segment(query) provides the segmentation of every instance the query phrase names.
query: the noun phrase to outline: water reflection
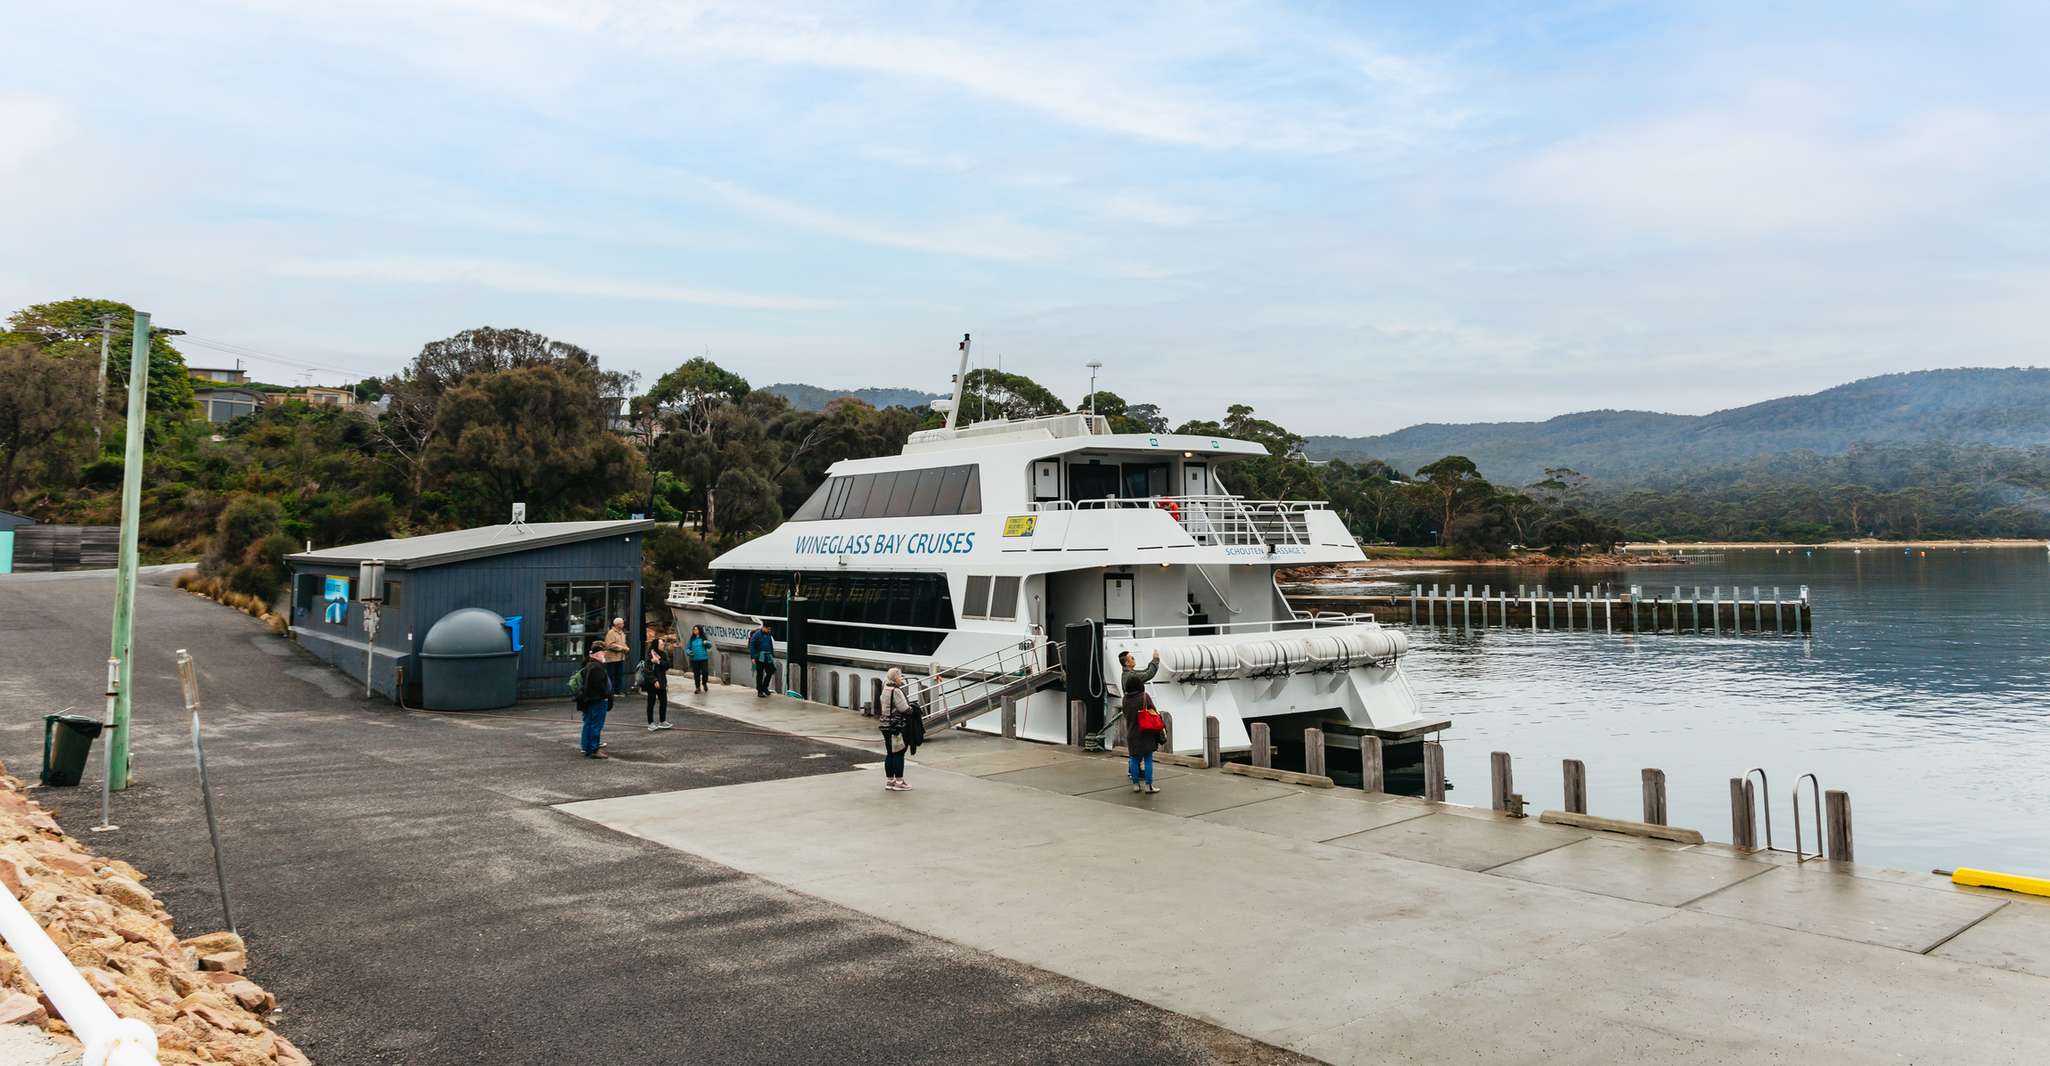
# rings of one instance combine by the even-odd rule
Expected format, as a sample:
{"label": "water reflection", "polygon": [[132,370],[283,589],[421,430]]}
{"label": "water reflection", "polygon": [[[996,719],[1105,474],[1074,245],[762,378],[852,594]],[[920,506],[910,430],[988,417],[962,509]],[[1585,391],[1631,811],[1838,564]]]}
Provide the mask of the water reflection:
{"label": "water reflection", "polygon": [[[1463,802],[1485,802],[1488,752],[1503,749],[1516,756],[1518,788],[1538,806],[1560,804],[1559,758],[1585,760],[1594,811],[1634,818],[1639,809],[1638,769],[1654,766],[1667,770],[1674,821],[1728,839],[1727,779],[1761,764],[1781,783],[1813,769],[1826,787],[1851,791],[1861,860],[1912,869],[1969,864],[2050,874],[2050,781],[2041,756],[2050,740],[2050,554],[2040,550],[1929,550],[1925,553],[1735,551],[1691,566],[1601,573],[1485,568],[1437,574],[1438,581],[1511,590],[1526,584],[1560,592],[1601,582],[1669,596],[1672,588],[1780,589],[1790,597],[1806,584],[1815,603],[1813,637],[1657,635],[1518,629],[1416,628],[1408,672],[1426,706],[1455,720],[1448,738],[1448,772],[1468,787]],[[1773,796],[1776,822],[1791,815],[1785,794]]]}

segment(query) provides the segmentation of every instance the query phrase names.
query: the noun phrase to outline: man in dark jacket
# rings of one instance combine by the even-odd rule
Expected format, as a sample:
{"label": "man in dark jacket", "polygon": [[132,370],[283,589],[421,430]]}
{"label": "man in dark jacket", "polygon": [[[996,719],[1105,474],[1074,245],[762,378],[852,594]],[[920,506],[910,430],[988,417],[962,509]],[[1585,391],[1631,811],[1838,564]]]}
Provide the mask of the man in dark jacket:
{"label": "man in dark jacket", "polygon": [[749,635],[747,647],[754,669],[758,697],[770,696],[770,688],[775,676],[776,666],[774,640],[765,622]]}
{"label": "man in dark jacket", "polygon": [[605,759],[610,758],[602,750],[602,732],[613,694],[606,662],[606,650],[603,645],[593,643],[585,665],[579,673],[580,681],[575,698],[576,706],[582,717],[580,747],[586,758]]}
{"label": "man in dark jacket", "polygon": [[1141,729],[1140,715],[1149,701],[1144,686],[1158,674],[1160,654],[1155,649],[1148,667],[1142,671],[1135,668],[1135,659],[1129,651],[1120,653],[1119,662],[1122,669],[1120,705],[1125,724],[1129,762],[1128,772],[1134,792],[1158,793],[1159,789],[1153,784],[1153,755],[1162,741],[1164,731]]}

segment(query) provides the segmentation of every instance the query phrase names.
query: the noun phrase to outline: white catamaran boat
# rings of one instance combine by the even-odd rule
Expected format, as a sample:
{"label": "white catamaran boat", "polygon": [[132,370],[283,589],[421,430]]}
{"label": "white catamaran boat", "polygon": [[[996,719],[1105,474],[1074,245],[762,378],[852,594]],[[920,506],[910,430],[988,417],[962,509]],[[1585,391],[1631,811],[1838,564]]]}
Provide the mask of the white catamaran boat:
{"label": "white catamaran boat", "polygon": [[[1112,433],[1105,419],[1088,413],[957,426],[962,376],[957,373],[945,428],[914,433],[898,456],[838,462],[813,496],[778,528],[715,559],[711,581],[677,582],[668,598],[680,626],[704,625],[722,651],[739,652],[756,621],[767,621],[792,666],[784,683],[840,707],[868,707],[879,697],[882,674],[895,665],[917,684],[929,728],[952,724],[997,733],[1009,703],[1017,736],[1051,742],[1106,741],[1122,735],[1117,710],[1118,653],[1130,651],[1142,668],[1158,650],[1162,667],[1149,690],[1170,724],[1174,751],[1201,751],[1206,716],[1218,719],[1223,751],[1249,751],[1249,723],[1266,720],[1281,751],[1309,725],[1324,729],[1336,767],[1364,734],[1400,744],[1447,725],[1425,719],[1399,667],[1407,639],[1364,616],[1293,611],[1276,580],[1284,567],[1361,560],[1364,555],[1338,516],[1319,501],[1246,500],[1225,488],[1231,460],[1266,454],[1256,443],[1205,435]],[[738,681],[750,673],[744,654],[721,656]],[[1080,723],[1070,722],[1075,699],[1086,707]]]}

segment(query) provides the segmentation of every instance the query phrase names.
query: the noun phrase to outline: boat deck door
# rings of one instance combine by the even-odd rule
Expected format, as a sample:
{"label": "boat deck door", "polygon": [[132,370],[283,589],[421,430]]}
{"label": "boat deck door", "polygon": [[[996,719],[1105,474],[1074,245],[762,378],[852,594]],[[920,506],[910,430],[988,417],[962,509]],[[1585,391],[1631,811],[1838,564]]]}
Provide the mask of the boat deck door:
{"label": "boat deck door", "polygon": [[1103,575],[1105,600],[1104,619],[1107,624],[1136,625],[1136,583],[1133,573],[1107,572]]}

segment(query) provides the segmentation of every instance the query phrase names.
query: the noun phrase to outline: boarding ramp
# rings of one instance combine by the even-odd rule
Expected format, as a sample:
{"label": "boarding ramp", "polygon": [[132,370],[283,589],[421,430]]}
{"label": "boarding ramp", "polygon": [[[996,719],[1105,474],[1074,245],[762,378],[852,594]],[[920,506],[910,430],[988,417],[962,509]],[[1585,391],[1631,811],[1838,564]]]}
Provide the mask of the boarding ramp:
{"label": "boarding ramp", "polygon": [[928,678],[912,681],[910,696],[923,710],[923,723],[927,732],[952,726],[1000,707],[1006,699],[1017,700],[1064,682],[1060,643],[1033,637],[949,668],[936,668]]}

